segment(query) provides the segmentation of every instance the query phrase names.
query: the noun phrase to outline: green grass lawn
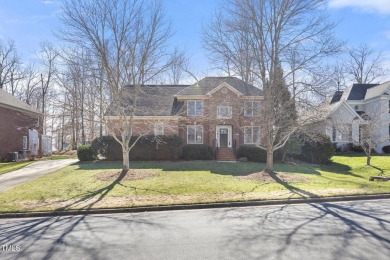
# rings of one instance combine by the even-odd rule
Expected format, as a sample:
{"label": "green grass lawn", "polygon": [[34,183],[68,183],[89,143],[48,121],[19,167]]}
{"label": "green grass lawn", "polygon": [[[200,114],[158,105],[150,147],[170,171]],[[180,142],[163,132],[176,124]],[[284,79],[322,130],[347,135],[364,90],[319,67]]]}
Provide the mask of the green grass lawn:
{"label": "green grass lawn", "polygon": [[140,162],[131,164],[132,169],[152,169],[157,175],[153,177],[139,180],[114,179],[107,181],[99,180],[96,175],[103,172],[112,172],[121,168],[121,163],[79,163],[62,169],[0,194],[0,211],[4,212],[17,211],[55,210],[119,207],[128,207],[146,205],[157,205],[214,202],[219,201],[237,201],[259,199],[272,199],[314,197],[360,194],[390,193],[390,182],[368,181],[370,175],[381,175],[390,176],[390,156],[374,156],[372,160],[372,166],[365,166],[365,156],[334,156],[332,164],[323,166],[298,166],[283,164],[275,164],[276,171],[285,173],[289,176],[300,176],[301,181],[283,181],[279,179],[269,181],[249,180],[238,179],[237,176],[245,176],[249,174],[259,172],[264,168],[264,164],[248,162],[232,163],[204,162]]}
{"label": "green grass lawn", "polygon": [[16,170],[17,170],[26,166],[32,163],[34,161],[25,161],[21,162],[12,162],[0,163],[0,174],[2,174]]}
{"label": "green grass lawn", "polygon": [[49,155],[51,156],[43,157],[48,160],[53,160],[68,159],[77,159],[77,155]]}

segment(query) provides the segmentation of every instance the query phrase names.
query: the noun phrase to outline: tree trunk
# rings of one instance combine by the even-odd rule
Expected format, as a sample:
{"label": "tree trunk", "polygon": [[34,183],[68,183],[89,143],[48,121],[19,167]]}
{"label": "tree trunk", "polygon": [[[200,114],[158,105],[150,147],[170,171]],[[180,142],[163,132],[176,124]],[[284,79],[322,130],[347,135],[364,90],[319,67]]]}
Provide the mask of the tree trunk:
{"label": "tree trunk", "polygon": [[372,165],[370,164],[371,160],[371,155],[369,154],[367,154],[367,165]]}
{"label": "tree trunk", "polygon": [[266,170],[274,171],[273,170],[273,151],[271,150],[272,151],[267,150],[267,161]]}
{"label": "tree trunk", "polygon": [[123,171],[128,171],[129,169],[129,153],[128,149],[127,149],[123,147],[122,146],[123,154]]}

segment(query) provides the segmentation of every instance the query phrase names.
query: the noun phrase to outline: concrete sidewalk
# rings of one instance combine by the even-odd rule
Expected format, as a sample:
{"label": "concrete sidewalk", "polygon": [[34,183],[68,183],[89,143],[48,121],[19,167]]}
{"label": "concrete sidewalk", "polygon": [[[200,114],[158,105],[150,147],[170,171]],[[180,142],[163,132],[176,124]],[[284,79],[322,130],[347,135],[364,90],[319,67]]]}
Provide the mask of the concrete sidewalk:
{"label": "concrete sidewalk", "polygon": [[34,179],[54,171],[74,163],[78,162],[78,159],[61,159],[63,160],[58,160],[40,161],[33,163],[23,168],[7,173],[0,175],[0,192],[2,192]]}

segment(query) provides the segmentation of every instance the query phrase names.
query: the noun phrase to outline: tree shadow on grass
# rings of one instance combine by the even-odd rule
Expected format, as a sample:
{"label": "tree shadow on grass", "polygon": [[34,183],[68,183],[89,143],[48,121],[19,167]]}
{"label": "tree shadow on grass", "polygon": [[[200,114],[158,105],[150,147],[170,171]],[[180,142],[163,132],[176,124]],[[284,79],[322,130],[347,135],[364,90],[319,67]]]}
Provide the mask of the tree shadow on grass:
{"label": "tree shadow on grass", "polygon": [[[253,162],[239,162],[233,163],[227,162],[205,161],[177,161],[173,162],[167,161],[162,162],[131,162],[130,167],[134,169],[160,169],[163,171],[204,171],[222,175],[230,175],[235,176],[246,175],[262,171],[265,167],[265,163]],[[295,166],[286,164],[276,163],[275,168],[279,171],[294,173],[300,173],[321,175],[321,174],[312,167],[300,166]],[[118,163],[111,163],[107,164],[99,163],[92,163],[90,164],[80,164],[79,166],[80,170],[94,169],[98,169],[99,165],[103,165],[100,169],[120,168],[122,166]]]}
{"label": "tree shadow on grass", "polygon": [[352,168],[349,166],[344,164],[336,163],[338,162],[333,162],[331,163],[326,165],[322,165],[317,169],[324,171],[338,174],[352,176],[358,178],[365,178],[361,176],[353,173],[351,172]]}
{"label": "tree shadow on grass", "polygon": [[[80,195],[67,199],[67,200],[72,202],[70,202],[64,206],[58,208],[54,211],[61,211],[68,210],[75,207],[79,209],[88,210],[94,207],[98,203],[104,199],[114,188],[114,187],[118,185],[127,188],[135,190],[135,195],[138,196],[138,191],[144,191],[153,192],[166,195],[171,195],[170,193],[159,190],[139,188],[134,186],[129,185],[125,185],[121,183],[124,178],[129,172],[122,170],[118,177],[113,181],[107,185],[103,187],[84,194]],[[74,201],[72,200],[77,199]]]}
{"label": "tree shadow on grass", "polygon": [[287,182],[286,182],[279,178],[277,173],[272,171],[267,171],[268,175],[277,183],[281,185],[293,194],[298,196],[302,198],[316,198],[320,197],[318,195],[313,193],[299,188],[294,186]]}
{"label": "tree shadow on grass", "polygon": [[371,165],[369,165],[370,167],[375,169],[379,171],[381,173],[377,174],[380,176],[384,175],[384,170],[378,167]]}

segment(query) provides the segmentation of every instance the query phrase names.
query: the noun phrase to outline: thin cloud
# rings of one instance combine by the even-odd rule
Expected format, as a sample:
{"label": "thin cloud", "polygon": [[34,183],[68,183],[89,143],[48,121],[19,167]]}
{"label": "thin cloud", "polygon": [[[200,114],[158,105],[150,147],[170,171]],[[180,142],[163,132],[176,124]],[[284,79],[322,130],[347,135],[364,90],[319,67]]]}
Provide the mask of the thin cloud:
{"label": "thin cloud", "polygon": [[386,30],[388,31],[385,31],[382,33],[386,39],[390,40],[390,30]]}
{"label": "thin cloud", "polygon": [[388,0],[330,0],[329,3],[329,7],[332,8],[345,8],[350,7],[365,12],[375,13],[386,14],[390,14],[390,1]]}
{"label": "thin cloud", "polygon": [[54,1],[48,0],[44,0],[40,2],[44,3],[43,4],[47,5],[54,4]]}

